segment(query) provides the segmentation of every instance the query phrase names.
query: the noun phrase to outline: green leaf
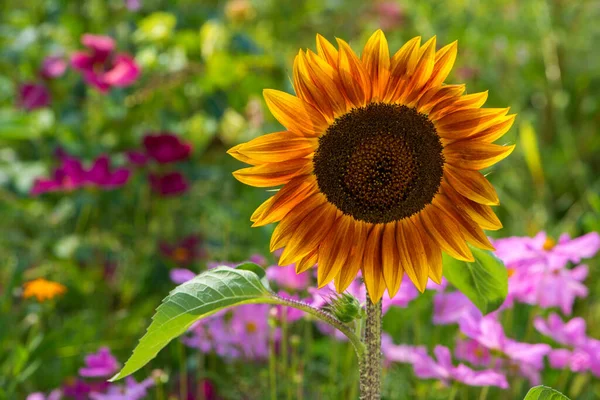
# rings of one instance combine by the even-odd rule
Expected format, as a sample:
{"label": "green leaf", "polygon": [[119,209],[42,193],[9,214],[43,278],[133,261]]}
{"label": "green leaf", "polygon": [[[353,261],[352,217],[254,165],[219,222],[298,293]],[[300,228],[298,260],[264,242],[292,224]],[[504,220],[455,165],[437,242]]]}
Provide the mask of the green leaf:
{"label": "green leaf", "polygon": [[525,400],[570,400],[568,397],[557,391],[549,387],[545,386],[537,386],[532,388],[531,388],[524,399]]}
{"label": "green leaf", "polygon": [[475,248],[471,248],[475,261],[471,263],[457,260],[444,254],[444,276],[459,290],[467,296],[484,315],[492,312],[498,309],[502,304],[507,296],[508,288],[508,279],[507,270],[503,263],[489,251],[482,250]]}
{"label": "green leaf", "polygon": [[254,272],[259,278],[261,282],[266,289],[270,290],[270,286],[267,278],[265,269],[258,265],[250,262],[246,262],[238,265],[235,268],[238,270],[244,270]]}
{"label": "green leaf", "polygon": [[158,308],[151,324],[121,371],[110,380],[117,380],[129,375],[140,369],[158,354],[171,340],[184,333],[193,323],[210,315],[226,307],[250,303],[273,302],[272,294],[263,284],[259,276],[253,270],[235,269],[224,267],[217,267],[201,274],[176,288],[166,297]]}

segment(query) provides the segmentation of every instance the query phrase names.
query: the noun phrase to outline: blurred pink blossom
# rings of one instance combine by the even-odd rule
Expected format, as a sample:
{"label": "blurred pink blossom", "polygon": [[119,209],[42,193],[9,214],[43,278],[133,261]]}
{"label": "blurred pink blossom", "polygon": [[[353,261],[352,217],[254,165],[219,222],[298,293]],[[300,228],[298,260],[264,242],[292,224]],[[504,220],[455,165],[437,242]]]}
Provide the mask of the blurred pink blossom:
{"label": "blurred pink blossom", "polygon": [[536,317],[534,321],[534,325],[538,332],[555,340],[556,342],[566,346],[571,346],[575,347],[585,345],[589,339],[586,335],[586,321],[579,317],[572,319],[566,323],[555,313],[551,313],[546,321],[540,317]]}
{"label": "blurred pink blossom", "polygon": [[147,395],[147,390],[151,387],[155,385],[155,380],[152,378],[148,378],[139,383],[131,376],[125,378],[125,385],[115,384],[111,384],[109,388],[103,393],[92,392],[90,395],[90,400],[138,400],[145,399]]}
{"label": "blurred pink blossom", "polygon": [[46,79],[54,79],[60,77],[65,73],[68,66],[68,63],[63,56],[48,56],[43,60],[40,72],[41,76]]}
{"label": "blurred pink blossom", "polygon": [[48,106],[51,101],[51,96],[49,91],[45,85],[31,82],[20,84],[18,91],[18,98],[17,103],[18,107],[30,111]]}
{"label": "blurred pink blossom", "polygon": [[115,357],[111,353],[109,347],[101,347],[97,353],[89,354],[85,357],[85,367],[79,369],[79,375],[83,377],[108,377],[114,374],[119,369],[119,365]]}
{"label": "blurred pink blossom", "polygon": [[166,173],[161,175],[157,174],[149,174],[149,181],[153,191],[164,197],[175,196],[183,194],[188,190],[189,186],[187,179],[178,171]]}
{"label": "blurred pink blossom", "polygon": [[187,159],[191,152],[192,148],[190,144],[182,141],[178,136],[168,132],[160,132],[162,133],[148,134],[143,138],[143,143],[145,150],[147,156],[161,164],[170,163]]}
{"label": "blurred pink blossom", "polygon": [[281,266],[275,265],[267,268],[266,272],[268,280],[275,282],[278,286],[287,290],[298,291],[306,289],[310,282],[310,275],[307,271],[300,274],[296,273],[294,265],[286,266]]}

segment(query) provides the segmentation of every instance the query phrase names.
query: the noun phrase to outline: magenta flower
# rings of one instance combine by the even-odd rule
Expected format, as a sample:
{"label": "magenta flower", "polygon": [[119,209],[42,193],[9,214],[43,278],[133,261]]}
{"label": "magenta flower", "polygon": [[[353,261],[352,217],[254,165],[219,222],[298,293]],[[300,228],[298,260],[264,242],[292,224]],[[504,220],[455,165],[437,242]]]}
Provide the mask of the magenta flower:
{"label": "magenta flower", "polygon": [[104,154],[95,160],[89,170],[85,169],[80,161],[68,155],[60,155],[61,161],[61,165],[54,171],[52,179],[40,178],[35,180],[31,193],[33,195],[39,195],[47,192],[66,191],[70,191],[85,187],[96,187],[106,190],[114,189],[122,186],[128,181],[130,174],[130,170],[123,168],[119,168],[111,170],[109,158]]}
{"label": "magenta flower", "polygon": [[434,348],[435,360],[428,356],[421,357],[416,360],[413,365],[413,369],[416,376],[423,379],[437,379],[448,385],[452,381],[460,382],[470,386],[496,386],[504,389],[508,388],[508,384],[504,375],[492,370],[477,371],[470,368],[463,364],[460,364],[456,367],[453,366],[450,350],[446,347],[438,345]]}
{"label": "magenta flower", "polygon": [[555,313],[551,313],[548,318],[547,321],[540,317],[536,317],[534,321],[534,326],[540,333],[553,339],[562,345],[575,347],[584,346],[589,340],[585,333],[586,329],[586,321],[582,318],[574,318],[566,323]]}
{"label": "magenta flower", "polygon": [[585,298],[588,294],[588,288],[582,283],[586,278],[588,274],[588,267],[585,265],[581,265],[573,269],[565,269],[565,268],[550,270],[546,267],[542,266],[531,267],[527,278],[536,284],[526,295],[522,296],[522,301],[529,304],[536,304],[543,308],[559,307],[565,315],[570,315],[572,312],[572,308],[576,298]]}
{"label": "magenta flower", "polygon": [[186,266],[205,256],[204,250],[202,247],[202,238],[198,235],[188,235],[177,242],[172,244],[162,242],[159,244],[159,248],[162,255],[168,258],[181,266]]}
{"label": "magenta flower", "polygon": [[184,160],[190,156],[192,149],[191,145],[182,141],[178,136],[168,132],[162,132],[164,133],[150,134],[146,135],[143,140],[143,143],[147,156],[161,164],[174,162]]}
{"label": "magenta flower", "polygon": [[250,304],[237,307],[232,310],[233,314],[230,322],[231,330],[233,337],[233,345],[241,350],[241,357],[249,359],[266,359],[269,353],[268,342],[270,329],[268,324],[269,314],[271,306],[266,304]]}
{"label": "magenta flower", "polygon": [[179,172],[171,172],[162,175],[154,174],[149,174],[149,180],[152,190],[161,196],[166,197],[181,195],[187,191],[189,187],[189,184],[186,178]]}
{"label": "magenta flower", "polygon": [[105,93],[112,87],[125,87],[130,85],[137,80],[140,74],[140,69],[131,56],[122,53],[114,54],[115,44],[113,39],[107,36],[86,34],[82,36],[81,43],[88,48],[88,52],[75,52],[71,58],[71,64],[73,68],[81,72],[85,82],[97,88],[100,92]]}
{"label": "magenta flower", "polygon": [[148,163],[149,159],[145,152],[139,151],[127,151],[126,156],[130,163],[131,163],[137,166],[142,167],[146,165]]}
{"label": "magenta flower", "polygon": [[71,381],[64,385],[62,389],[63,395],[69,399],[78,400],[88,400],[90,393],[95,392],[103,392],[109,387],[109,383],[105,381],[99,382],[88,383],[80,379],[76,379]]}
{"label": "magenta flower", "polygon": [[111,384],[105,393],[98,393],[94,392],[90,393],[90,400],[138,400],[145,399],[147,395],[147,390],[156,384],[153,378],[148,378],[143,381],[138,383],[133,377],[130,376],[126,378],[124,385]]}
{"label": "magenta flower", "polygon": [[17,102],[17,106],[28,111],[30,111],[48,106],[51,101],[51,96],[49,91],[45,85],[30,82],[19,85],[19,97]]}
{"label": "magenta flower", "polygon": [[85,367],[79,370],[79,375],[83,377],[108,377],[114,374],[119,369],[119,365],[115,357],[111,353],[109,347],[101,347],[97,353],[90,354],[85,357]]}
{"label": "magenta flower", "polygon": [[275,282],[278,286],[288,290],[299,291],[306,289],[310,282],[310,275],[307,271],[300,274],[296,274],[294,265],[286,266],[281,266],[275,265],[267,268],[266,271],[266,275],[269,281]]}
{"label": "magenta flower", "polygon": [[43,60],[42,65],[40,70],[40,74],[43,78],[48,79],[54,79],[62,76],[66,71],[68,64],[66,60],[61,56],[48,56]]}
{"label": "magenta flower", "polygon": [[194,272],[187,269],[181,268],[176,268],[171,270],[169,274],[170,276],[171,281],[172,281],[177,284],[182,284],[194,278],[196,275]]}
{"label": "magenta flower", "polygon": [[588,352],[580,349],[576,349],[572,351],[567,349],[554,349],[548,355],[549,363],[552,368],[559,369],[568,368],[574,372],[584,372],[590,369],[592,365],[592,357]]}
{"label": "magenta flower", "polygon": [[490,365],[491,357],[491,351],[476,340],[468,339],[466,340],[457,340],[454,352],[456,358],[463,361],[466,361],[475,366],[486,366]]}
{"label": "magenta flower", "polygon": [[382,352],[385,362],[389,364],[392,363],[402,363],[413,364],[422,358],[427,357],[427,349],[423,346],[414,346],[401,344],[399,345],[395,345],[390,335],[384,332],[382,336],[381,343]]}
{"label": "magenta flower", "polygon": [[468,315],[481,317],[481,313],[465,295],[458,291],[456,292],[439,292],[435,294],[433,301],[434,308],[433,323],[437,325],[443,325],[459,323],[462,318]]}
{"label": "magenta flower", "polygon": [[56,389],[52,391],[46,396],[43,392],[38,392],[32,393],[27,396],[26,400],[59,400],[62,398],[62,394],[61,390],[57,389]]}

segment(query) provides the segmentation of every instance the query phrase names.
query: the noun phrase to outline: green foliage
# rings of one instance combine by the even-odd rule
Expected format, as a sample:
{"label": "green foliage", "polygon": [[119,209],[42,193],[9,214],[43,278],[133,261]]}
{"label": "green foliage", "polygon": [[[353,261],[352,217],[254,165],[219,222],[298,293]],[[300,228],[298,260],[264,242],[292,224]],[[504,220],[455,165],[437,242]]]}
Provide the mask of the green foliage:
{"label": "green foliage", "polygon": [[122,369],[112,380],[117,380],[133,373],[141,368],[152,359],[173,339],[181,335],[195,322],[211,315],[224,308],[235,305],[264,302],[270,297],[270,291],[262,284],[255,272],[244,269],[233,269],[226,267],[219,267],[200,274],[195,278],[179,286],[168,295],[157,309],[150,326],[131,356]]}
{"label": "green foliage", "polygon": [[569,398],[561,393],[549,387],[545,386],[537,386],[532,388],[531,388],[524,399],[525,400],[569,400]]}
{"label": "green foliage", "polygon": [[502,304],[508,293],[508,281],[507,270],[503,263],[490,252],[472,247],[471,250],[475,259],[472,263],[457,260],[451,257],[444,255],[443,267],[444,269],[444,275],[455,287],[466,295],[477,307],[484,315],[492,312],[498,309]]}

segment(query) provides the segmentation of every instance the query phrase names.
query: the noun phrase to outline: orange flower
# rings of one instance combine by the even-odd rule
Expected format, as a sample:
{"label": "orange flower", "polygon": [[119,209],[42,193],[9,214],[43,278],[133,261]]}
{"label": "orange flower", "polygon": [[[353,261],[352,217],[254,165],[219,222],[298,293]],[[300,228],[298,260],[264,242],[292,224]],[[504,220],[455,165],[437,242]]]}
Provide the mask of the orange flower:
{"label": "orange flower", "polygon": [[265,100],[274,117],[286,127],[285,131],[268,134],[232,148],[228,153],[251,166],[233,173],[241,182],[258,187],[284,186],[256,210],[251,219],[255,227],[279,221],[271,240],[271,250],[284,248],[279,264],[296,263],[297,273],[318,264],[318,283],[321,287],[334,280],[337,290],[342,293],[361,270],[371,299],[376,303],[386,290],[394,297],[405,272],[421,292],[430,278],[439,283],[442,276],[442,250],[457,259],[473,261],[468,244],[485,249],[493,249],[482,229],[499,229],[502,225],[490,207],[499,203],[495,190],[480,171],[507,157],[515,148],[491,143],[507,133],[516,115],[508,115],[509,108],[480,108],[487,100],[487,92],[464,95],[465,85],[443,85],[455,61],[457,50],[456,41],[437,50],[435,37],[422,44],[419,36],[411,40],[391,56],[384,33],[380,30],[372,35],[359,58],[345,41],[337,38],[338,48],[317,34],[317,52],[300,50],[294,62],[293,79],[296,95],[268,89],[264,91]]}
{"label": "orange flower", "polygon": [[41,278],[39,278],[34,280],[24,283],[24,288],[23,297],[25,298],[36,297],[39,302],[43,302],[50,299],[54,298],[55,296],[64,294],[66,291],[66,287],[59,283],[54,282]]}

